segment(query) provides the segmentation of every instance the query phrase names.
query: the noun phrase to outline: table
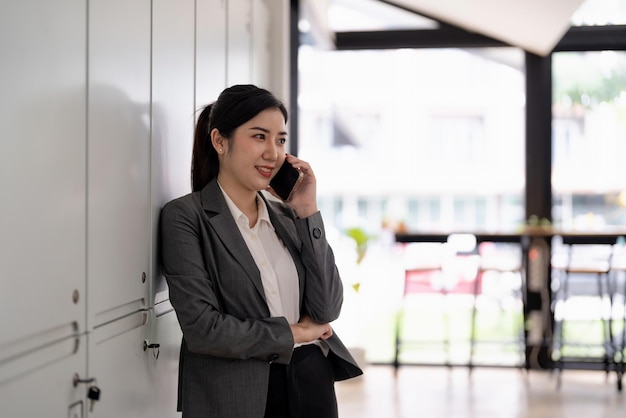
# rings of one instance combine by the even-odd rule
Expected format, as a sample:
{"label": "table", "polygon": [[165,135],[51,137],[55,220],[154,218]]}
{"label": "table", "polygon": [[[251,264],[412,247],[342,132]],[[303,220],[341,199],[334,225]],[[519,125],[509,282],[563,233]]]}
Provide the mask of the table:
{"label": "table", "polygon": [[[556,237],[560,237],[564,244],[614,244],[626,236],[626,229],[618,228],[595,231],[577,231],[561,230],[549,227],[526,227],[516,231],[492,232],[488,231],[441,231],[429,232],[425,231],[399,232],[395,234],[395,243],[429,243],[446,242],[451,235],[464,234],[469,234],[475,237],[477,245],[483,242],[506,243],[518,243],[522,246],[523,259],[522,263],[524,272],[524,317],[525,321],[534,316],[536,312],[549,312],[550,321],[542,325],[542,329],[538,330],[528,329],[525,334],[526,354],[526,367],[531,368],[552,369],[553,365],[551,357],[550,337],[554,326],[554,317],[551,307],[552,298],[551,291],[551,280],[552,266],[550,262],[552,254],[552,240]],[[592,363],[578,361],[567,365],[570,368],[591,369],[595,367]],[[621,391],[621,377],[624,372],[624,359],[617,370],[619,377],[618,386]],[[538,332],[541,338],[536,338]]]}

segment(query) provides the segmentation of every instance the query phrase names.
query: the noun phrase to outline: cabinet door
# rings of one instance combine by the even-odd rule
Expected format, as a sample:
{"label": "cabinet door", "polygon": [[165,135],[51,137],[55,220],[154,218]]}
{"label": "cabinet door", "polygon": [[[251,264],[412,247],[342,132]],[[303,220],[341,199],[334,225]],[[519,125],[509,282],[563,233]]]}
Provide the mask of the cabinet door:
{"label": "cabinet door", "polygon": [[150,299],[152,304],[168,299],[167,285],[159,271],[158,236],[158,225],[160,210],[167,201],[191,192],[190,175],[191,159],[195,119],[194,96],[194,23],[195,17],[194,0],[178,0],[174,2],[167,0],[153,0],[152,79],[152,146],[151,182],[152,228],[152,290]]}
{"label": "cabinet door", "polygon": [[0,48],[2,59],[0,69],[0,219],[0,364],[11,355],[14,343],[26,351],[73,335],[85,328],[85,214],[86,154],[85,133],[86,75],[86,33],[85,24],[86,2],[77,0],[5,0],[0,13]]}
{"label": "cabinet door", "polygon": [[156,418],[172,418],[176,410],[178,377],[179,353],[182,337],[182,333],[178,324],[176,315],[168,301],[157,304],[151,314],[149,325],[150,332],[148,340],[150,344],[158,344],[158,348],[149,348],[146,352],[145,360],[147,364],[148,375],[151,381],[152,389],[150,396],[150,401],[146,406],[145,416]]}
{"label": "cabinet door", "polygon": [[88,345],[89,355],[88,372],[90,376],[96,379],[101,392],[100,400],[94,405],[94,410],[88,416],[105,418],[116,417],[147,417],[145,411],[151,399],[154,383],[149,375],[147,363],[149,356],[148,350],[144,350],[144,343],[148,334],[148,319],[150,315],[150,311],[140,311],[100,326],[88,335]]}
{"label": "cabinet door", "polygon": [[89,416],[106,418],[113,417],[135,417],[170,418],[176,415],[179,349],[182,337],[175,314],[168,302],[157,303],[157,309],[138,312],[99,327],[89,335],[89,362],[88,369],[90,376],[96,378],[101,392],[101,400],[95,404],[93,413]]}
{"label": "cabinet door", "polygon": [[89,3],[89,22],[88,149],[87,249],[88,297],[88,325],[90,330],[98,326],[149,306],[149,278],[151,240],[150,203],[150,35],[151,0],[94,0]]}
{"label": "cabinet door", "polygon": [[226,0],[197,0],[196,25],[196,99],[195,108],[199,109],[216,100],[220,92],[227,86],[226,67],[226,39],[227,34],[226,15]]}
{"label": "cabinet door", "polygon": [[229,0],[227,12],[227,31],[228,35],[227,40],[227,83],[229,86],[235,84],[246,84],[252,82],[252,4],[251,0]]}
{"label": "cabinet door", "polygon": [[[266,88],[271,88],[271,65],[274,60],[271,49],[273,49],[271,34],[272,23],[280,26],[280,13],[275,16],[276,21],[272,22],[269,7],[266,1],[253,2],[251,30],[251,38],[252,42],[251,53],[251,82],[256,85]],[[274,3],[276,6],[280,6],[279,1]]]}
{"label": "cabinet door", "polygon": [[290,0],[259,0],[253,2],[252,21],[252,83],[267,88],[287,104],[290,88]]}
{"label": "cabinet door", "polygon": [[87,386],[81,383],[74,383],[74,376],[80,379],[88,378],[85,371],[86,359],[86,336],[65,338],[37,349],[24,351],[17,353],[8,361],[0,361],[0,403],[3,417],[20,418],[45,417],[84,417]]}

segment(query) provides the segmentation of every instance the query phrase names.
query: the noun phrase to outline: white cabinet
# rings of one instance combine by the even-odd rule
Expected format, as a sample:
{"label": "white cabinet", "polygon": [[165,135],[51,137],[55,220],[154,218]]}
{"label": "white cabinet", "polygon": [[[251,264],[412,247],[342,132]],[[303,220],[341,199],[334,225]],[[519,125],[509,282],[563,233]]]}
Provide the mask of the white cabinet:
{"label": "white cabinet", "polygon": [[227,85],[240,84],[247,84],[252,82],[252,11],[252,0],[229,0],[226,19],[227,23],[227,43],[226,47],[227,71]]}
{"label": "white cabinet", "polygon": [[175,313],[168,301],[156,304],[149,323],[149,344],[159,344],[158,352],[156,348],[147,349],[145,358],[151,390],[150,401],[147,405],[142,417],[159,418],[170,418],[176,416],[179,352],[182,336]]}
{"label": "white cabinet", "polygon": [[[191,192],[190,169],[196,111],[194,101],[194,23],[195,17],[194,0],[153,0],[152,49],[152,100],[151,193],[152,243],[158,243],[158,226],[160,210],[167,201]],[[151,304],[158,303],[169,298],[165,281],[159,270],[159,249],[157,245],[152,245]]]}
{"label": "white cabinet", "polygon": [[[74,336],[85,329],[85,153],[86,55],[85,2],[74,0],[48,0],[30,1],[12,0],[2,2],[0,14],[0,92],[0,234],[0,364],[3,368],[17,356]],[[4,393],[7,383],[6,376],[0,369],[0,394]]]}
{"label": "white cabinet", "polygon": [[176,415],[178,351],[182,337],[175,314],[166,301],[157,305],[160,309],[138,312],[99,327],[89,335],[89,374],[97,379],[97,384],[101,391],[101,399],[94,406],[92,417],[137,417],[168,418]]}
{"label": "white cabinet", "polygon": [[197,109],[213,101],[224,88],[236,84],[254,84],[269,89],[279,97],[288,100],[289,83],[289,2],[285,0],[197,0],[197,42],[196,69]]}
{"label": "white cabinet", "polygon": [[227,86],[226,65],[227,60],[226,51],[227,24],[226,17],[227,0],[197,0],[196,7],[196,74],[195,84],[196,98],[195,109],[198,110],[217,99],[220,92]]}
{"label": "white cabinet", "polygon": [[133,312],[150,307],[148,279],[150,264],[151,232],[150,212],[150,70],[151,2],[147,0],[95,0],[90,2],[88,24],[89,32],[88,59],[89,65],[87,150],[88,154],[87,193],[87,271],[89,283],[88,290],[88,326],[90,330]]}
{"label": "white cabinet", "polygon": [[[178,356],[182,335],[159,268],[158,227],[160,210],[166,202],[191,191],[190,166],[195,122],[200,108],[215,100],[224,87],[236,83],[264,83],[269,78],[275,81],[276,54],[270,56],[274,4],[284,12],[285,0],[7,0],[0,4],[0,232],[0,415],[10,417],[174,417],[176,412]],[[95,378],[102,395],[91,414],[86,396],[89,384],[73,382],[74,375],[82,379]]]}
{"label": "white cabinet", "polygon": [[[252,69],[251,72],[251,83],[271,90],[270,84],[273,58],[271,54],[271,44],[272,40],[271,35],[272,28],[270,10],[267,2],[263,0],[252,2],[252,13],[251,34],[252,46],[250,52],[250,57]],[[277,1],[274,5],[278,5]]]}
{"label": "white cabinet", "polygon": [[[7,361],[0,361],[0,400],[2,417],[20,418],[45,417],[61,417],[80,418],[84,417],[88,385],[80,383],[74,384],[74,377],[87,378],[85,373],[86,355],[86,337],[75,336],[62,339],[48,344],[35,350],[16,353],[15,357]],[[74,414],[68,412],[73,410]]]}
{"label": "white cabinet", "polygon": [[97,384],[101,391],[101,398],[95,405],[90,417],[145,417],[145,409],[151,398],[151,384],[147,371],[148,352],[143,350],[143,342],[147,335],[149,311],[135,313],[98,327],[88,336],[89,364],[88,370],[89,374],[97,379]]}
{"label": "white cabinet", "polygon": [[253,13],[252,36],[253,43],[252,52],[252,82],[268,89],[284,101],[286,105],[289,98],[290,80],[290,0],[255,0],[253,4]]}

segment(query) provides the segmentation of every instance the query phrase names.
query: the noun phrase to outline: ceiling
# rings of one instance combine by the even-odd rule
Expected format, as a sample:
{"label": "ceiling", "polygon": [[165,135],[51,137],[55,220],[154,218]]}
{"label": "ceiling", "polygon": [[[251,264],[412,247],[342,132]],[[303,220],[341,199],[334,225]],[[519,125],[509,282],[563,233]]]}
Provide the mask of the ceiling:
{"label": "ceiling", "polygon": [[332,44],[335,32],[346,31],[408,29],[426,29],[436,27],[438,21],[492,38],[542,56],[548,55],[571,26],[572,17],[585,0],[304,0],[303,10],[322,44]]}
{"label": "ceiling", "polygon": [[584,0],[448,0],[394,0],[385,2],[398,5],[470,31],[485,35],[542,56],[548,55],[563,36],[570,26],[572,17]]}

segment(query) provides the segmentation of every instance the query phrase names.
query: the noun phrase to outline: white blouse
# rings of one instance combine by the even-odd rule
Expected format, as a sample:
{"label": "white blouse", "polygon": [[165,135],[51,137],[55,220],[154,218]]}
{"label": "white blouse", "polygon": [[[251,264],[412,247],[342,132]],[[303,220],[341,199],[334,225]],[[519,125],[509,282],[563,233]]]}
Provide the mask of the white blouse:
{"label": "white blouse", "polygon": [[257,197],[258,218],[256,224],[250,229],[249,224],[249,219],[234,203],[222,188],[225,199],[243,237],[260,272],[266,300],[272,317],[284,316],[291,325],[299,321],[299,283],[297,271],[293,260],[288,250],[279,239],[270,220],[267,208],[263,199]]}

